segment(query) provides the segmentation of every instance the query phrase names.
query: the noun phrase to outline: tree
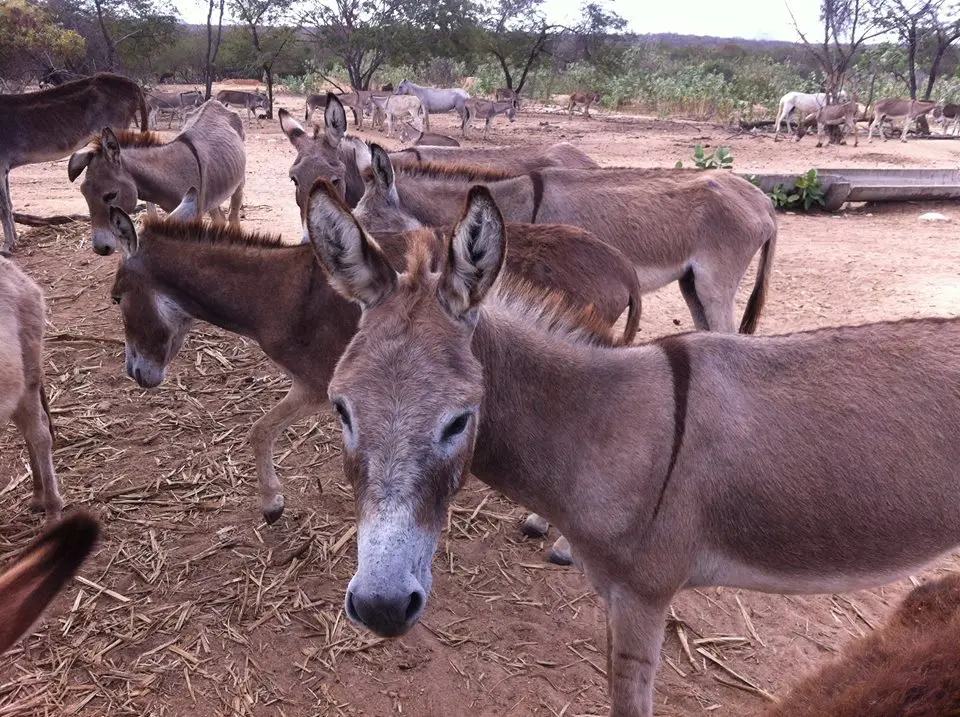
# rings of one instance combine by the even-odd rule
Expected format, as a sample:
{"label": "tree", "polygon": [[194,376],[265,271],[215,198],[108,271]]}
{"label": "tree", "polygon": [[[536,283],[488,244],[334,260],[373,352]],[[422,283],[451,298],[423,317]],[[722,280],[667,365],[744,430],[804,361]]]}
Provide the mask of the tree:
{"label": "tree", "polygon": [[566,61],[585,59],[597,65],[609,65],[619,55],[608,41],[609,33],[622,30],[626,25],[625,20],[598,0],[586,1],[581,5],[581,20],[573,27],[547,22],[542,7],[544,0],[491,0],[480,22],[484,32],[481,42],[486,52],[493,55],[503,71],[506,87],[521,92],[530,74],[544,57],[556,54],[559,40],[572,40],[563,44],[574,49],[577,57],[560,58]]}
{"label": "tree", "polygon": [[835,100],[843,88],[847,73],[864,44],[885,33],[885,29],[879,26],[868,0],[822,0],[820,16],[823,28],[822,41],[812,42],[800,28],[794,17],[793,24],[799,36],[823,73],[825,90],[829,101]]}
{"label": "tree", "polygon": [[[207,39],[204,69],[205,99],[209,100],[212,94],[213,70],[222,39],[222,24],[225,7],[225,0],[208,0],[207,29]],[[212,19],[216,4],[220,6],[217,23],[215,41],[213,32]]]}
{"label": "tree", "polygon": [[41,68],[45,71],[82,58],[86,49],[85,41],[81,35],[56,23],[42,7],[27,0],[0,0],[0,75],[11,78],[35,72]]}
{"label": "tree", "polygon": [[428,57],[441,57],[460,52],[465,48],[475,14],[473,0],[438,0],[431,2],[416,0],[317,0],[307,13],[305,23],[310,26],[310,34],[323,55],[343,61],[354,90],[367,90],[374,75],[387,60],[416,62]]}
{"label": "tree", "polygon": [[906,55],[906,79],[911,99],[917,99],[919,89],[918,74],[918,64],[923,62],[927,77],[922,99],[929,100],[940,71],[942,62],[949,48],[960,36],[960,8],[943,0],[876,0],[875,8],[876,22],[885,30],[895,34]]}
{"label": "tree", "polygon": [[118,57],[121,46],[136,38],[137,44],[136,56],[149,56],[150,45],[155,45],[169,38],[175,30],[178,20],[177,12],[171,5],[158,3],[154,0],[89,0],[88,6],[94,15],[101,34],[106,55],[106,67],[111,70],[117,70],[121,66]]}
{"label": "tree", "polygon": [[273,67],[294,39],[301,25],[295,19],[294,7],[296,0],[232,0],[233,12],[246,28],[257,57],[256,61],[258,70],[262,70],[268,96],[267,119],[273,119]]}
{"label": "tree", "polygon": [[503,72],[506,88],[521,92],[530,73],[544,55],[548,54],[554,35],[563,30],[562,26],[548,23],[542,10],[543,0],[493,0],[487,7],[480,24],[485,31],[482,43],[486,51],[495,57]]}

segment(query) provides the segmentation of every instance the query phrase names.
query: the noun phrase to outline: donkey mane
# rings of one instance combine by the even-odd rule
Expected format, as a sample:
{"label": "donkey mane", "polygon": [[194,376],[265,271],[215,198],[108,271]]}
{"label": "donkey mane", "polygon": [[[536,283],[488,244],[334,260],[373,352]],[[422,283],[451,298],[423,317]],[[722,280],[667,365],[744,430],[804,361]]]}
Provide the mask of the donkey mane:
{"label": "donkey mane", "polygon": [[280,235],[245,231],[238,226],[226,224],[215,224],[202,218],[194,218],[183,220],[147,216],[143,219],[142,226],[144,232],[148,230],[155,236],[176,241],[271,249],[293,248],[301,245],[292,245],[284,243]]}
{"label": "donkey mane", "polygon": [[558,336],[576,344],[603,347],[614,347],[622,345],[619,338],[615,336],[611,328],[591,306],[581,307],[574,304],[561,292],[540,287],[520,277],[503,271],[491,296],[492,301],[487,304],[492,310],[503,309],[510,315],[553,336]]}
{"label": "donkey mane", "polygon": [[[585,307],[577,306],[562,292],[541,287],[503,268],[488,299],[483,306],[492,312],[503,312],[533,327],[576,344],[605,347],[614,347],[622,345],[606,321],[591,306]],[[424,285],[427,276],[438,268],[449,251],[450,238],[446,239],[438,250],[434,241],[435,235],[429,230],[420,230],[410,238],[411,244],[407,256],[407,269],[403,276],[403,283],[409,291],[416,292]],[[443,252],[437,256],[434,251]]]}
{"label": "donkey mane", "polygon": [[[395,166],[394,170],[395,174],[442,179],[457,179],[471,181],[495,181],[514,178],[519,174],[507,170],[495,168],[483,165],[474,165],[463,162],[441,162],[430,161],[415,164]],[[373,178],[373,167],[366,167],[361,174],[365,181]]]}
{"label": "donkey mane", "polygon": [[[151,131],[143,132],[137,130],[125,129],[119,130],[113,130],[121,148],[131,148],[156,147],[165,145],[167,142],[159,133]],[[98,135],[92,139],[88,148],[95,153],[99,153],[102,149],[102,136]]]}

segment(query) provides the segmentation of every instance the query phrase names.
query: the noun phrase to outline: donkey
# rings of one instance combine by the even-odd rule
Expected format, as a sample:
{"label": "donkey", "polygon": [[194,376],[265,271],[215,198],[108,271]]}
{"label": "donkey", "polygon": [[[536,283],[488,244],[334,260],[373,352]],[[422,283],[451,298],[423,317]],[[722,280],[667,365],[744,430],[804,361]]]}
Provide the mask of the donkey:
{"label": "donkey", "polygon": [[100,138],[70,158],[67,175],[72,183],[86,168],[86,175],[80,187],[90,211],[94,252],[107,256],[116,249],[108,218],[109,206],[117,206],[132,213],[138,198],[154,203],[169,212],[177,207],[190,186],[199,188],[197,199],[201,212],[208,212],[217,221],[226,221],[219,204],[226,199],[230,199],[229,223],[238,224],[243,195],[246,162],[243,123],[240,117],[215,100],[206,102],[184,130],[168,142],[152,133],[113,132],[105,127]]}
{"label": "donkey", "polygon": [[59,520],[63,506],[53,465],[54,430],[44,385],[43,352],[43,337],[45,321],[45,304],[41,288],[10,260],[0,258],[0,429],[11,419],[26,441],[33,486],[33,493],[29,505],[32,510],[44,510],[47,522]]}
{"label": "donkey", "polygon": [[941,717],[958,714],[960,703],[960,575],[955,573],[919,586],[911,591],[882,628],[846,647],[841,655],[791,689],[778,706],[764,713],[764,717],[900,717]]}
{"label": "donkey", "polygon": [[[277,437],[293,423],[317,412],[326,402],[326,390],[336,362],[356,329],[360,312],[331,288],[309,245],[283,245],[279,239],[244,233],[232,227],[206,225],[195,221],[146,219],[139,236],[124,211],[112,206],[110,217],[121,257],[112,291],[113,299],[120,307],[126,332],[126,373],[145,389],[161,384],[166,366],[174,359],[194,319],[200,319],[255,340],[270,359],[294,381],[286,396],[252,426],[249,438],[256,460],[263,515],[268,523],[274,523],[283,513],[284,500],[272,460],[272,448]],[[560,292],[578,306],[592,305],[603,325],[611,328],[626,307],[628,313],[622,342],[631,342],[636,335],[641,302],[635,276],[625,257],[588,234],[571,227],[514,224],[506,226],[516,249],[507,260],[507,268],[533,285]],[[440,247],[434,231],[378,235],[382,247],[402,266],[408,244],[425,243]],[[178,209],[182,219],[190,219],[195,213]],[[320,182],[332,192],[337,192],[327,181]]]}
{"label": "donkey", "polygon": [[67,585],[94,547],[99,534],[99,525],[94,518],[81,511],[72,514],[45,529],[0,576],[0,653],[7,651],[36,624],[45,609]]}
{"label": "donkey", "polygon": [[222,90],[217,93],[215,100],[226,106],[234,105],[236,106],[246,108],[248,116],[248,121],[252,118],[256,118],[259,127],[261,125],[260,118],[256,111],[258,109],[262,109],[266,110],[268,106],[268,99],[266,95],[260,92],[250,92],[235,90]]}
{"label": "donkey", "polygon": [[516,109],[516,100],[500,101],[492,102],[488,100],[476,99],[471,99],[463,102],[462,113],[462,123],[461,127],[463,136],[467,137],[467,129],[474,118],[479,117],[485,120],[483,138],[487,137],[493,118],[499,114],[505,114],[511,123],[515,121]]}
{"label": "donkey", "polygon": [[[791,133],[790,118],[796,111],[801,120],[809,115],[817,112],[822,108],[828,105],[829,100],[826,92],[815,93],[789,92],[782,96],[778,104],[778,111],[775,123],[774,140],[778,139],[782,123],[786,121],[787,134]],[[836,98],[841,102],[845,102],[847,98],[846,92],[841,90]]]}
{"label": "donkey", "polygon": [[437,88],[420,86],[404,78],[397,88],[396,94],[416,95],[423,105],[425,112],[424,130],[430,131],[429,122],[429,114],[444,113],[454,110],[460,111],[462,104],[470,98],[469,92],[461,88]]}
{"label": "donkey", "polygon": [[948,128],[953,120],[953,125],[949,132],[954,135],[960,128],[960,105],[954,104],[947,104],[941,107],[935,107],[931,114],[935,121],[939,123],[944,134],[948,134]]}
{"label": "donkey", "polygon": [[13,169],[22,165],[56,160],[69,155],[89,141],[90,136],[107,126],[125,129],[135,118],[136,112],[140,111],[141,127],[145,132],[148,125],[148,114],[142,90],[135,82],[117,75],[102,73],[90,77],[67,83],[51,89],[32,93],[0,96],[0,223],[3,227],[4,241],[0,254],[8,257],[15,247],[16,237],[8,173]]}
{"label": "donkey", "polygon": [[197,91],[177,93],[169,93],[153,90],[147,94],[146,100],[150,117],[150,125],[156,127],[160,112],[168,112],[168,130],[172,125],[173,116],[178,117],[180,129],[184,124],[186,107],[202,105],[202,95]]}
{"label": "donkey", "polygon": [[819,109],[816,113],[812,113],[797,123],[796,140],[799,141],[805,134],[807,125],[817,124],[817,148],[822,147],[827,127],[842,127],[854,135],[854,147],[858,146],[858,130],[856,120],[860,107],[856,101],[849,101],[841,104],[827,105]]}
{"label": "donkey", "polygon": [[568,110],[568,115],[572,117],[575,106],[578,104],[584,105],[583,116],[589,118],[589,109],[591,105],[600,101],[602,95],[598,92],[592,91],[576,91],[570,95]]}
{"label": "donkey", "polygon": [[[341,104],[350,107],[353,111],[356,128],[362,128],[363,111],[367,104],[372,93],[368,90],[359,92],[341,93],[335,96]],[[306,100],[305,116],[304,121],[309,121],[317,109],[326,109],[328,98],[332,93],[310,94]]]}
{"label": "donkey", "polygon": [[516,90],[510,88],[500,87],[495,90],[494,97],[496,101],[508,101],[512,100],[516,102],[516,108],[519,109],[520,95]]}
{"label": "donkey", "polygon": [[938,103],[931,101],[922,101],[911,99],[906,100],[902,99],[888,98],[877,101],[874,107],[874,119],[868,129],[868,141],[872,142],[873,131],[876,127],[879,135],[883,141],[887,141],[882,125],[883,120],[887,118],[894,119],[903,119],[903,130],[901,136],[901,142],[906,142],[907,134],[912,122],[934,109]]}
{"label": "donkey", "polygon": [[[346,136],[347,122],[344,107],[334,95],[329,101],[324,112],[325,125],[322,130],[315,126],[311,134],[284,109],[278,111],[280,126],[298,153],[288,174],[295,185],[298,206],[304,207],[307,192],[317,178],[327,178],[337,187],[349,205],[354,208],[364,193],[364,182],[360,175],[358,160],[365,166],[369,165],[370,150],[362,139]],[[547,146],[534,145],[514,148],[475,148],[413,147],[390,154],[393,162],[406,164],[432,160],[477,162],[524,174],[548,166],[599,167],[593,160],[567,142]]]}
{"label": "donkey", "polygon": [[372,144],[372,166],[365,170],[365,194],[356,207],[357,217],[366,228],[375,232],[450,225],[456,220],[464,196],[471,185],[482,181],[489,187],[510,221],[565,223],[592,231],[599,239],[621,250],[634,263],[644,293],[677,280],[698,329],[735,332],[734,303],[737,289],[755,253],[761,251],[757,278],[740,325],[741,333],[754,332],[766,295],[776,239],[776,222],[770,198],[746,180],[728,173],[654,169],[625,169],[575,170],[548,168],[520,176],[480,167],[431,164],[393,168],[387,152]]}
{"label": "donkey", "polygon": [[386,122],[386,137],[393,137],[395,124],[408,120],[418,131],[422,131],[426,124],[426,112],[421,101],[417,96],[409,95],[399,95],[394,94],[380,97],[370,94],[369,101],[375,107],[374,117],[379,110]]}
{"label": "donkey", "polygon": [[341,418],[344,473],[355,488],[359,564],[346,592],[347,616],[385,638],[405,634],[422,616],[431,586],[431,563],[449,507],[469,468],[483,482],[553,521],[569,540],[584,573],[607,606],[611,714],[615,717],[651,717],[654,683],[669,603],[681,589],[719,585],[772,592],[836,592],[883,584],[960,544],[960,364],[955,357],[960,337],[960,318],[911,320],[766,337],[700,332],[671,336],[634,348],[609,349],[610,336],[576,317],[559,315],[500,276],[507,246],[502,217],[487,187],[472,187],[436,273],[424,252],[409,258],[405,274],[399,274],[328,189],[318,185],[307,203],[310,238],[336,289],[362,307],[360,327],[338,363],[327,394]]}

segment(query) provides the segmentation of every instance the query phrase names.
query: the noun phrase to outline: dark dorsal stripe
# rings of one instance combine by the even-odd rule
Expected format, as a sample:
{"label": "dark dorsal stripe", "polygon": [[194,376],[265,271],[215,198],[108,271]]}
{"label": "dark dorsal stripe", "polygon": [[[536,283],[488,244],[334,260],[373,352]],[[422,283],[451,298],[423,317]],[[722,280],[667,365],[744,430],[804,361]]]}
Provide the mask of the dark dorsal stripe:
{"label": "dark dorsal stripe", "polygon": [[690,356],[683,336],[667,336],[657,343],[663,350],[671,370],[673,383],[674,405],[674,435],[669,463],[650,522],[651,527],[656,520],[677,461],[684,437],[691,378]]}
{"label": "dark dorsal stripe", "polygon": [[201,160],[196,146],[188,136],[184,134],[180,134],[175,138],[187,146],[194,158],[197,164],[199,180],[199,186],[197,187],[198,195],[198,216],[202,216],[204,204],[203,179],[203,169]]}
{"label": "dark dorsal stripe", "polygon": [[544,192],[544,183],[542,175],[539,171],[531,171],[529,174],[533,187],[533,210],[531,223],[536,224]]}

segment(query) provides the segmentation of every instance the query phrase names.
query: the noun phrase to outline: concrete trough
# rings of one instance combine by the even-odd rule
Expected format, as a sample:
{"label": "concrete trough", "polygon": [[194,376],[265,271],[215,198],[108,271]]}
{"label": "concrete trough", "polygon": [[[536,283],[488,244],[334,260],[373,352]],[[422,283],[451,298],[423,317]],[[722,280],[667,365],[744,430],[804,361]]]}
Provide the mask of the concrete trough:
{"label": "concrete trough", "polygon": [[[836,211],[846,202],[881,202],[947,200],[960,200],[960,169],[880,169],[858,168],[817,168],[822,185],[827,211]],[[778,184],[783,184],[785,190],[793,190],[796,174],[760,174],[754,175],[740,174],[745,177],[755,176],[759,181],[761,189],[768,193]]]}

